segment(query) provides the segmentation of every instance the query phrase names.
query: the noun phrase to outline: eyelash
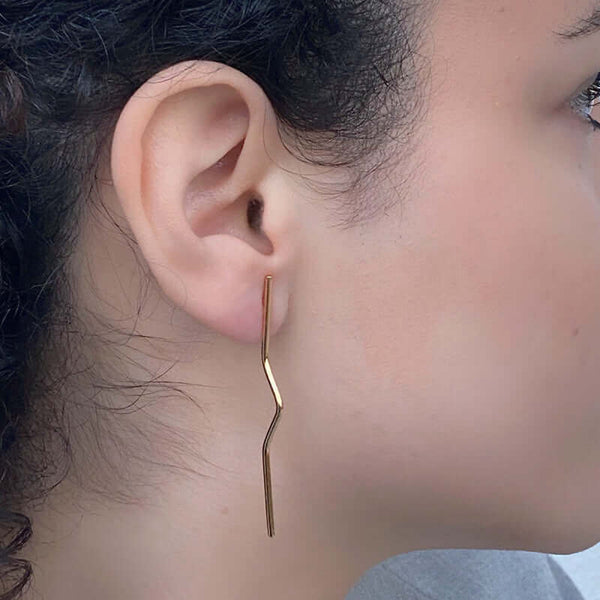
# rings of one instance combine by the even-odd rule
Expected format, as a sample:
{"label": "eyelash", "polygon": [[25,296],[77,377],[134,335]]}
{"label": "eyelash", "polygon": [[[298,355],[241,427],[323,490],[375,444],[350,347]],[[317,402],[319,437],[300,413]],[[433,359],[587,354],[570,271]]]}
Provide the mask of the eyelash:
{"label": "eyelash", "polygon": [[600,97],[600,73],[598,73],[594,82],[574,98],[571,103],[572,107],[589,121],[593,129],[596,130],[600,129],[600,122],[591,117],[588,111],[589,111],[598,103],[594,102]]}

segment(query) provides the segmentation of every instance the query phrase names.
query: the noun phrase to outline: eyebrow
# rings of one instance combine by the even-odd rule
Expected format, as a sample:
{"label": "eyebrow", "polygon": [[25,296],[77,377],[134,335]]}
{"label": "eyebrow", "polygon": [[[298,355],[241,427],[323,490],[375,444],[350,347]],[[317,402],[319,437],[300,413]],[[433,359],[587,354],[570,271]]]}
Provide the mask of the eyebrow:
{"label": "eyebrow", "polygon": [[590,14],[581,18],[572,25],[562,31],[554,32],[559,38],[566,39],[577,39],[591,34],[600,31],[600,2],[596,2],[596,4],[592,9]]}

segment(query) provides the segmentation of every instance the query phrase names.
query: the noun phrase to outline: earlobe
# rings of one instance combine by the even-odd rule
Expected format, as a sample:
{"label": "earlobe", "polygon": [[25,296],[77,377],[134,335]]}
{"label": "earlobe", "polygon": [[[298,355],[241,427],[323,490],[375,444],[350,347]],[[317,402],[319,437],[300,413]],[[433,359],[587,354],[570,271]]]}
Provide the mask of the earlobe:
{"label": "earlobe", "polygon": [[194,61],[177,65],[160,73],[144,84],[131,98],[119,117],[112,140],[111,165],[114,192],[143,254],[158,284],[171,301],[213,330],[243,342],[257,343],[261,340],[262,294],[265,274],[273,275],[271,331],[275,333],[285,318],[295,255],[298,250],[294,233],[297,229],[296,212],[288,179],[273,160],[282,148],[267,144],[266,139],[275,139],[276,121],[268,100],[259,86],[240,72],[216,63]]}

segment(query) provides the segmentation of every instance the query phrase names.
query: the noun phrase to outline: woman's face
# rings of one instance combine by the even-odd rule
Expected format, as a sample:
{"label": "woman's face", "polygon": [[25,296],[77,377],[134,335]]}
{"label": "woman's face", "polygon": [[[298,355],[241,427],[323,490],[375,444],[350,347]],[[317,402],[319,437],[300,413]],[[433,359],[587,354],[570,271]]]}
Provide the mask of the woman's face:
{"label": "woman's face", "polygon": [[[569,103],[600,72],[600,32],[573,40],[556,35],[592,11],[591,0],[507,0],[500,3],[475,0],[443,0],[437,8],[422,51],[431,57],[430,100],[414,164],[418,166],[408,197],[379,220],[344,233],[315,228],[306,269],[301,274],[293,301],[299,318],[290,338],[294,362],[285,373],[289,422],[281,436],[292,440],[298,468],[319,479],[318,492],[346,507],[351,503],[392,526],[402,521],[425,533],[429,547],[475,545],[574,553],[600,540],[600,149],[600,135]],[[400,186],[405,171],[399,166],[389,182]],[[394,193],[382,185],[378,194]],[[273,363],[284,360],[273,351]]]}
{"label": "woman's face", "polygon": [[[251,588],[259,597],[332,597],[370,566],[394,554],[422,548],[498,548],[571,553],[600,542],[600,173],[600,136],[586,119],[585,92],[600,70],[600,31],[574,40],[557,35],[593,10],[592,0],[439,0],[419,51],[427,64],[426,110],[410,156],[374,181],[367,197],[390,207],[383,216],[344,230],[331,225],[329,197],[294,173],[305,163],[284,164],[271,107],[260,87],[243,74],[199,61],[180,83],[158,77],[127,103],[116,125],[103,199],[109,208],[124,215],[156,280],[150,282],[119,227],[113,232],[87,219],[73,269],[81,308],[104,313],[86,325],[114,341],[115,372],[183,390],[194,403],[168,392],[153,401],[144,384],[124,391],[150,397],[140,410],[102,384],[94,387],[93,401],[122,407],[110,422],[97,426],[98,410],[72,428],[73,456],[85,487],[110,482],[138,494],[135,466],[150,483],[160,481],[144,511],[137,506],[88,513],[71,537],[72,522],[59,529],[60,510],[49,514],[60,548],[37,542],[46,557],[47,589],[62,589],[61,565],[94,564],[98,569],[80,569],[82,590],[106,584],[125,565],[139,576],[111,584],[121,596],[129,583],[185,586],[218,597],[240,597]],[[263,278],[272,269],[276,312],[269,358],[283,398],[284,411],[271,445],[276,538],[265,536],[260,448],[275,410],[253,337],[260,322]],[[261,228],[247,226],[245,192],[257,186],[266,205]],[[186,481],[163,479],[172,464],[182,467]],[[160,340],[170,349],[184,349],[172,364],[161,354]],[[99,431],[105,436],[95,464],[81,449],[95,452]],[[206,329],[213,329],[215,344],[201,344]],[[165,444],[165,423],[178,427]],[[136,335],[114,336],[111,325]],[[166,547],[177,560],[164,562]],[[132,301],[130,323],[122,316]]]}
{"label": "woman's face", "polygon": [[[230,87],[205,84],[150,111],[150,92],[126,107],[117,126],[111,162],[114,188],[106,192],[107,201],[119,199],[160,284],[174,271],[177,280],[162,291],[184,293],[189,313],[173,313],[171,304],[131,322],[138,332],[193,344],[169,374],[171,380],[194,382],[189,391],[203,408],[161,398],[164,418],[197,430],[190,443],[216,468],[213,479],[200,481],[184,503],[180,487],[171,488],[169,515],[180,515],[182,532],[191,513],[205,533],[201,544],[212,557],[228,557],[246,535],[254,560],[238,559],[258,574],[267,560],[308,564],[325,572],[332,563],[359,561],[361,567],[409,549],[453,547],[511,548],[570,553],[600,542],[600,174],[600,135],[585,118],[585,91],[600,70],[600,32],[570,40],[557,34],[591,12],[590,0],[506,0],[502,3],[473,0],[438,1],[420,50],[427,66],[426,109],[412,155],[375,180],[367,195],[390,207],[383,216],[346,230],[331,225],[328,197],[293,173],[302,164],[263,167],[263,124],[247,125],[264,108],[237,111]],[[257,547],[264,534],[260,448],[275,408],[258,359],[260,348],[223,334],[208,350],[195,342],[208,313],[226,335],[258,324],[262,279],[273,265],[278,312],[270,349],[271,364],[283,397],[284,411],[271,445],[277,543]],[[100,228],[93,248],[87,247],[86,261],[95,260],[93,304],[101,290],[120,299],[137,271],[126,244],[111,246]],[[220,197],[226,205],[240,181],[251,186],[255,172],[264,173],[265,231],[274,249],[271,254],[241,224],[236,207],[218,212]],[[177,203],[189,183],[201,212],[203,192],[216,208],[190,235]],[[234,154],[210,166],[245,135],[242,175],[235,180]],[[253,290],[247,305],[222,290],[237,289],[238,280]],[[212,120],[213,107],[234,107],[231,119]],[[252,83],[246,96],[265,101],[259,86]],[[283,290],[289,290],[289,304],[282,318]],[[153,462],[164,464],[163,446]],[[167,266],[155,259],[162,247]],[[208,169],[196,177],[201,162]],[[217,135],[222,126],[232,135]]]}

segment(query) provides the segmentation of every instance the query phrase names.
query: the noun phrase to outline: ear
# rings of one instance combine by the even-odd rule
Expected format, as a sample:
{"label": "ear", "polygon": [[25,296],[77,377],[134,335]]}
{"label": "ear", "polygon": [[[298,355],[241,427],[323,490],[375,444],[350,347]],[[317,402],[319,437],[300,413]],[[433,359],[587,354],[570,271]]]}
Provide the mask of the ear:
{"label": "ear", "polygon": [[276,116],[262,88],[242,73],[222,64],[206,61],[186,61],[162,71],[143,84],[130,99],[118,118],[112,141],[110,166],[114,190],[143,255],[164,293],[178,306],[213,330],[242,342],[257,343],[262,335],[262,300],[264,279],[267,274],[273,275],[270,333],[276,333],[286,316],[297,246],[298,218],[291,184],[286,171],[275,163],[285,151],[278,134]]}

